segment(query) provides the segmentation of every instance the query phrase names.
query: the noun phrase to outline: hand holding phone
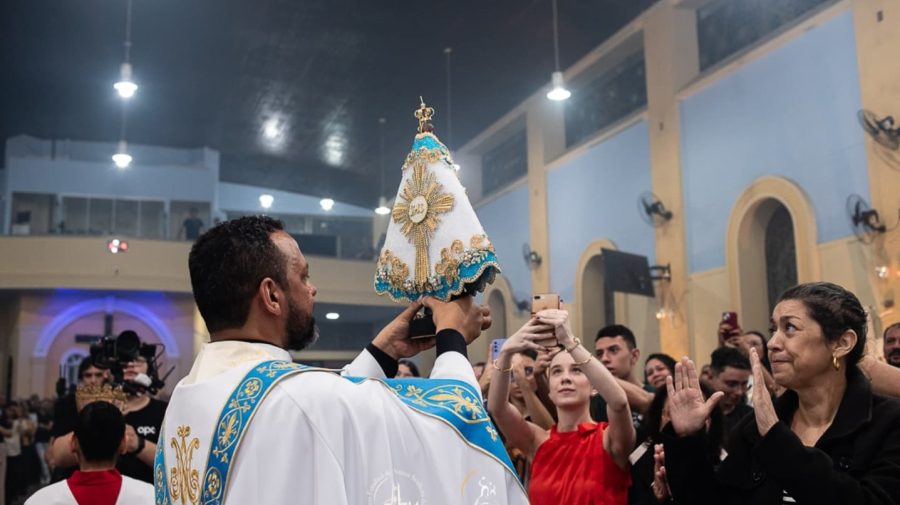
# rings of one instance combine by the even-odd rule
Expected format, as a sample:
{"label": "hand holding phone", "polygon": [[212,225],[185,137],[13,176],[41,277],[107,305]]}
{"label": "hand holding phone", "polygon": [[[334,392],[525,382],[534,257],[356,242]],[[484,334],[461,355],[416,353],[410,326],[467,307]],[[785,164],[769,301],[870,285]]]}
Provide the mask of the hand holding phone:
{"label": "hand holding phone", "polygon": [[[532,303],[531,315],[534,316],[540,311],[548,309],[560,309],[560,295],[553,293],[547,293],[543,294],[533,294]],[[545,347],[554,347],[558,345],[558,342],[554,334],[551,331],[546,339],[534,341],[538,344]]]}

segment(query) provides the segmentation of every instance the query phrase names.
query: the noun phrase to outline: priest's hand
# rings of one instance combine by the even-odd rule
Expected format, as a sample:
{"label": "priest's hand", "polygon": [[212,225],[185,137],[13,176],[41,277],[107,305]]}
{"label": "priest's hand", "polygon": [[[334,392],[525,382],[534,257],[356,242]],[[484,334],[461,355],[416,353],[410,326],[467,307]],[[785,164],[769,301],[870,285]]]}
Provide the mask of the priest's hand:
{"label": "priest's hand", "polygon": [[378,333],[373,341],[373,345],[395,359],[407,358],[412,357],[425,350],[435,346],[435,337],[409,339],[409,324],[423,305],[421,302],[414,302]]}
{"label": "priest's hand", "polygon": [[441,301],[434,298],[425,298],[423,301],[426,307],[430,308],[437,332],[446,329],[453,329],[461,333],[468,345],[480,336],[482,330],[491,326],[491,317],[489,307],[476,304],[472,295],[464,295],[459,298],[446,302]]}

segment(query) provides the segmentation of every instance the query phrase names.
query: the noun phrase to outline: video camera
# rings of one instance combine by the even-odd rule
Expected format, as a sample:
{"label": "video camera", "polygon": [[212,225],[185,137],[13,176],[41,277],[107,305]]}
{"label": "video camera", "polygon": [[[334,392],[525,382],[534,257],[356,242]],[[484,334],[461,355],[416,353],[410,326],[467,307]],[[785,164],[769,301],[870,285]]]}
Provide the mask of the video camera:
{"label": "video camera", "polygon": [[[129,330],[125,330],[116,337],[105,337],[90,346],[90,357],[95,365],[109,370],[114,384],[121,384],[127,393],[135,394],[147,391],[154,394],[165,385],[164,381],[160,379],[157,360],[165,346],[161,344],[142,343],[136,332]],[[142,357],[148,365],[147,374],[141,373],[127,382],[124,376],[126,366]]]}

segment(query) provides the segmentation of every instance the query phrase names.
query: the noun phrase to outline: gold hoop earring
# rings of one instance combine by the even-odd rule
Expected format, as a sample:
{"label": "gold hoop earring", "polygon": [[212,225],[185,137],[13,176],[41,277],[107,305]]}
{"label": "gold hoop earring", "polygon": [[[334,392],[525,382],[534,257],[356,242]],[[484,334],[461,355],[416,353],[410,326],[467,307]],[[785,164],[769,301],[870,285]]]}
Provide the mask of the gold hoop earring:
{"label": "gold hoop earring", "polygon": [[833,355],[833,359],[832,363],[835,370],[838,371],[840,370],[840,364],[836,355]]}

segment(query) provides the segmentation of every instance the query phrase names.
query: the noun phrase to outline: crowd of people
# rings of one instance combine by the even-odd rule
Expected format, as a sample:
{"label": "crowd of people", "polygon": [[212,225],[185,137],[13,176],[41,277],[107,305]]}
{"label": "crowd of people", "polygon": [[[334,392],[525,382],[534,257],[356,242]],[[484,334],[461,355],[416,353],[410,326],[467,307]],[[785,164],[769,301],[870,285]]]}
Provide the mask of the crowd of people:
{"label": "crowd of people", "polygon": [[[900,342],[900,323],[890,325],[884,332],[884,363],[866,355],[867,315],[855,295],[832,283],[809,283],[786,290],[773,311],[770,338],[757,331],[745,331],[724,321],[718,332],[719,345],[702,368],[689,359],[651,353],[644,361],[642,380],[637,379],[641,354],[634,335],[626,326],[612,325],[598,330],[590,350],[573,335],[565,311],[540,311],[504,343],[498,358],[485,367],[480,379],[486,405],[504,438],[533,504],[763,504],[894,504],[900,494]],[[556,338],[547,346],[548,333]]]}
{"label": "crowd of people", "polygon": [[[222,459],[226,482],[205,476],[203,503],[222,503],[226,489],[233,503],[356,503],[384,492],[377,484],[390,475],[390,499],[400,501],[400,481],[416,483],[420,492],[455,489],[446,483],[465,471],[446,462],[461,460],[483,469],[495,467],[477,480],[483,503],[512,503],[567,504],[895,504],[900,489],[900,322],[884,330],[884,362],[866,354],[867,315],[856,296],[838,285],[823,282],[798,285],[783,293],[773,311],[769,337],[723,321],[718,330],[718,346],[703,367],[688,358],[655,353],[642,358],[635,334],[623,325],[610,325],[589,336],[575,336],[566,310],[540,310],[504,342],[493,362],[468,365],[466,348],[490,323],[490,313],[466,296],[447,302],[425,299],[437,326],[437,337],[409,340],[409,324],[424,302],[413,303],[391,323],[339,374],[290,367],[288,349],[301,349],[317,338],[311,314],[316,288],[309,280],[309,264],[277,221],[259,216],[227,223],[202,236],[192,249],[190,266],[195,298],[213,337],[166,405],[144,388],[129,389],[120,403],[104,400],[82,403],[75,393],[51,401],[35,399],[5,404],[0,421],[7,503],[40,485],[50,484],[28,498],[27,505],[66,503],[151,503],[158,496],[181,496],[184,503],[200,501],[200,477],[183,473],[184,460],[167,470],[166,451],[184,457],[175,439],[238,440],[254,448]],[[473,422],[485,410],[490,416],[512,465],[485,456],[493,449],[488,439],[457,440],[466,423],[453,428],[431,422],[447,408]],[[88,357],[78,372],[84,390],[110,382],[110,369]],[[120,380],[141,385],[152,364],[138,356],[124,363]],[[420,417],[412,406],[427,405],[418,381],[441,390],[442,407]],[[422,378],[412,356],[436,346],[438,357],[430,378]],[[235,416],[259,406],[240,398],[262,393],[266,400],[245,437],[246,423]],[[247,463],[262,454],[275,470],[260,481],[259,463]],[[390,467],[407,462],[421,473],[421,480]],[[405,407],[394,406],[395,395],[413,398]],[[219,433],[202,433],[196,427],[227,427]],[[156,446],[164,431],[172,443]],[[431,503],[458,503],[433,496]],[[518,474],[505,481],[509,468]]]}

